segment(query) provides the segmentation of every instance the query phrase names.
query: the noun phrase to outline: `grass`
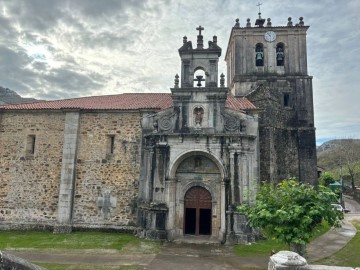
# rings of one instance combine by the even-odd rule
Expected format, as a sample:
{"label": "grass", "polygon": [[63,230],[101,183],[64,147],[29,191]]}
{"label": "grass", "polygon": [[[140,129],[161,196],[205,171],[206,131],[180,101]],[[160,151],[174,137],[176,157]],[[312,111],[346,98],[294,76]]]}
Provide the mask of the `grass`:
{"label": "grass", "polygon": [[96,265],[79,265],[59,264],[41,263],[37,263],[35,264],[50,270],[138,270],[143,269],[143,267],[139,265],[132,265],[114,266],[108,265],[104,266]]}
{"label": "grass", "polygon": [[360,265],[360,255],[359,257],[360,251],[360,220],[358,220],[353,222],[353,224],[356,228],[358,232],[357,233],[354,237],[355,238],[351,239],[347,245],[339,251],[333,255],[329,257],[316,262],[316,264],[318,264],[340,266],[359,267]]}
{"label": "grass", "polygon": [[51,250],[55,252],[62,252],[66,249],[68,253],[70,249],[72,253],[80,252],[84,253],[87,250],[95,249],[98,250],[114,250],[123,253],[158,253],[160,249],[160,243],[146,240],[140,239],[131,234],[98,232],[74,232],[70,234],[56,234],[49,232],[17,231],[0,231],[0,250],[35,249],[39,252],[43,250]]}
{"label": "grass", "polygon": [[[276,252],[280,251],[281,250],[289,250],[288,244],[280,243],[276,240],[272,239],[264,239],[266,240],[261,240],[257,242],[250,245],[238,245],[234,246],[234,251],[235,255],[240,256],[269,256],[272,250]],[[327,232],[331,227],[325,222],[323,221],[315,230],[311,240],[312,240]]]}
{"label": "grass", "polygon": [[[124,254],[148,254],[159,253],[161,243],[152,241],[142,240],[130,234],[95,232],[74,232],[70,234],[55,234],[48,232],[0,231],[0,250],[28,249],[35,250],[37,252],[48,252],[71,253],[91,253],[93,249],[98,254],[106,251]],[[274,240],[268,239],[249,245],[238,245],[234,246],[234,253],[238,256],[269,256],[272,249],[276,251],[288,249],[287,245],[279,243]],[[33,262],[50,270],[103,270],[107,269],[112,270],[116,269],[121,270],[138,270],[143,268],[139,265],[125,265],[121,266],[109,265],[75,265],[67,264],[39,263]],[[321,235],[331,228],[323,222],[315,231],[313,239]],[[360,243],[360,238],[356,241]],[[339,265],[344,265],[342,261]],[[252,269],[250,268],[240,268],[243,269]],[[356,226],[360,227],[360,223]]]}

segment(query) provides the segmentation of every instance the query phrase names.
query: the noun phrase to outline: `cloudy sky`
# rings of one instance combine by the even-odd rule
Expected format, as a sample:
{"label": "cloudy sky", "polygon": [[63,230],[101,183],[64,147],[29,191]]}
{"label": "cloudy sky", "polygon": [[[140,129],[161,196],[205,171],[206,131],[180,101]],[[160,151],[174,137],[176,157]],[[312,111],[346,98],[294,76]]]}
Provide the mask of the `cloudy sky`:
{"label": "cloudy sky", "polygon": [[[0,86],[10,88],[24,97],[32,97],[40,99],[59,99],[95,95],[102,95],[129,92],[169,92],[169,88],[173,86],[174,75],[180,72],[180,62],[177,50],[182,44],[182,38],[185,34],[189,40],[196,42],[196,28],[199,24],[206,28],[203,32],[205,45],[214,35],[218,35],[218,43],[223,49],[222,60],[219,67],[220,72],[227,73],[223,59],[231,29],[237,17],[243,27],[248,17],[254,25],[258,10],[257,6],[258,0],[147,0],[0,0]],[[308,42],[308,69],[313,78],[315,117],[318,143],[334,138],[360,138],[360,112],[358,108],[360,101],[360,16],[360,1],[356,0],[262,0],[261,12],[263,18],[271,18],[273,26],[285,26],[290,15],[296,24],[300,16],[304,17],[305,25],[310,25],[307,38]]]}

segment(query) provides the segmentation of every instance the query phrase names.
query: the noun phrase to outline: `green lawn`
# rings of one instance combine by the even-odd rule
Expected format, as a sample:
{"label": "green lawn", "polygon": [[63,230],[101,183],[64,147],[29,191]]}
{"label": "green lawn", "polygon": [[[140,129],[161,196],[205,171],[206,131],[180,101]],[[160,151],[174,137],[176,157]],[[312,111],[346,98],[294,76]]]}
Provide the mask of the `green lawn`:
{"label": "green lawn", "polygon": [[136,265],[124,266],[111,266],[107,265],[107,266],[87,265],[74,265],[58,264],[40,263],[36,263],[36,264],[49,270],[139,270],[144,268],[141,266]]}
{"label": "green lawn", "polygon": [[316,262],[316,264],[318,264],[340,266],[359,267],[360,265],[360,255],[359,257],[360,251],[360,221],[358,220],[353,222],[354,226],[356,227],[358,232],[357,233],[353,239],[349,241],[349,243],[342,249],[333,255],[329,257]]}
{"label": "green lawn", "polygon": [[131,234],[98,232],[74,232],[70,234],[56,234],[49,232],[16,231],[0,231],[0,250],[29,249],[35,249],[39,252],[50,249],[56,252],[69,252],[70,249],[72,253],[81,252],[86,249],[89,250],[94,249],[99,250],[114,250],[123,253],[139,253],[146,254],[159,252],[161,243],[157,242],[140,239]]}
{"label": "green lawn", "polygon": [[[272,250],[276,252],[280,251],[281,250],[289,250],[289,249],[288,245],[279,242],[273,239],[268,239],[264,240],[261,240],[257,242],[250,245],[238,245],[234,246],[234,253],[238,256],[269,256]],[[326,222],[322,222],[316,229],[313,234],[312,239],[314,239],[328,231],[330,227]]]}

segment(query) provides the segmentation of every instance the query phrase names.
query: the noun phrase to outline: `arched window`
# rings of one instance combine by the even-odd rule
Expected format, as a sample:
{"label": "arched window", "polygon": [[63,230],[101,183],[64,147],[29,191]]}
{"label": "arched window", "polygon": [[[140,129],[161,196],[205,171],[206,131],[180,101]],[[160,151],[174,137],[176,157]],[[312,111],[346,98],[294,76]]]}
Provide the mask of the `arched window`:
{"label": "arched window", "polygon": [[276,50],[276,60],[277,66],[284,66],[285,55],[284,48],[284,44],[280,43],[278,45],[277,43]]}
{"label": "arched window", "polygon": [[263,45],[259,43],[259,44],[256,45],[255,50],[255,60],[256,66],[264,66],[264,54]]}
{"label": "arched window", "polygon": [[193,87],[204,87],[205,85],[205,76],[206,76],[205,72],[202,68],[198,67],[200,68],[195,69],[194,76],[194,80]]}

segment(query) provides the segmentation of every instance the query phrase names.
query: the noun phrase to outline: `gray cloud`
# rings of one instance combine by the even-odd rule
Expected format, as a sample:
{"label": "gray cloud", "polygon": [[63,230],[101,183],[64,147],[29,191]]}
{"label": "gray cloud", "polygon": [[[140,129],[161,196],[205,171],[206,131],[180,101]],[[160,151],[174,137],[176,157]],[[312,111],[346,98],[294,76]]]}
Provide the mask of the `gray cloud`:
{"label": "gray cloud", "polygon": [[[141,1],[135,0],[63,0],[0,0],[0,85],[14,90],[25,96],[43,99],[55,99],[127,92],[168,92],[173,85],[174,75],[180,72],[180,63],[177,50],[182,44],[182,36],[186,36],[195,43],[197,33],[195,29],[200,24],[205,27],[204,42],[211,40],[213,35],[218,35],[218,43],[223,49],[224,56],[230,32],[236,18],[240,19],[241,26],[245,26],[248,16],[253,26],[257,15],[257,2],[228,0],[207,1],[203,0],[194,1],[156,0]],[[360,18],[357,13],[360,8],[360,1],[352,0],[341,3],[335,0],[299,0],[293,1],[273,0],[261,6],[262,17],[270,18],[274,26],[286,25],[289,15],[295,25],[300,15],[304,17],[305,24],[310,26],[308,33],[308,59],[309,75],[314,76],[315,121],[319,141],[333,137],[360,136],[360,123],[357,119],[359,98],[358,89],[360,82],[359,70],[360,56],[359,42],[360,34],[356,26],[360,24]],[[226,72],[226,65],[224,61],[219,61],[219,72]]]}

